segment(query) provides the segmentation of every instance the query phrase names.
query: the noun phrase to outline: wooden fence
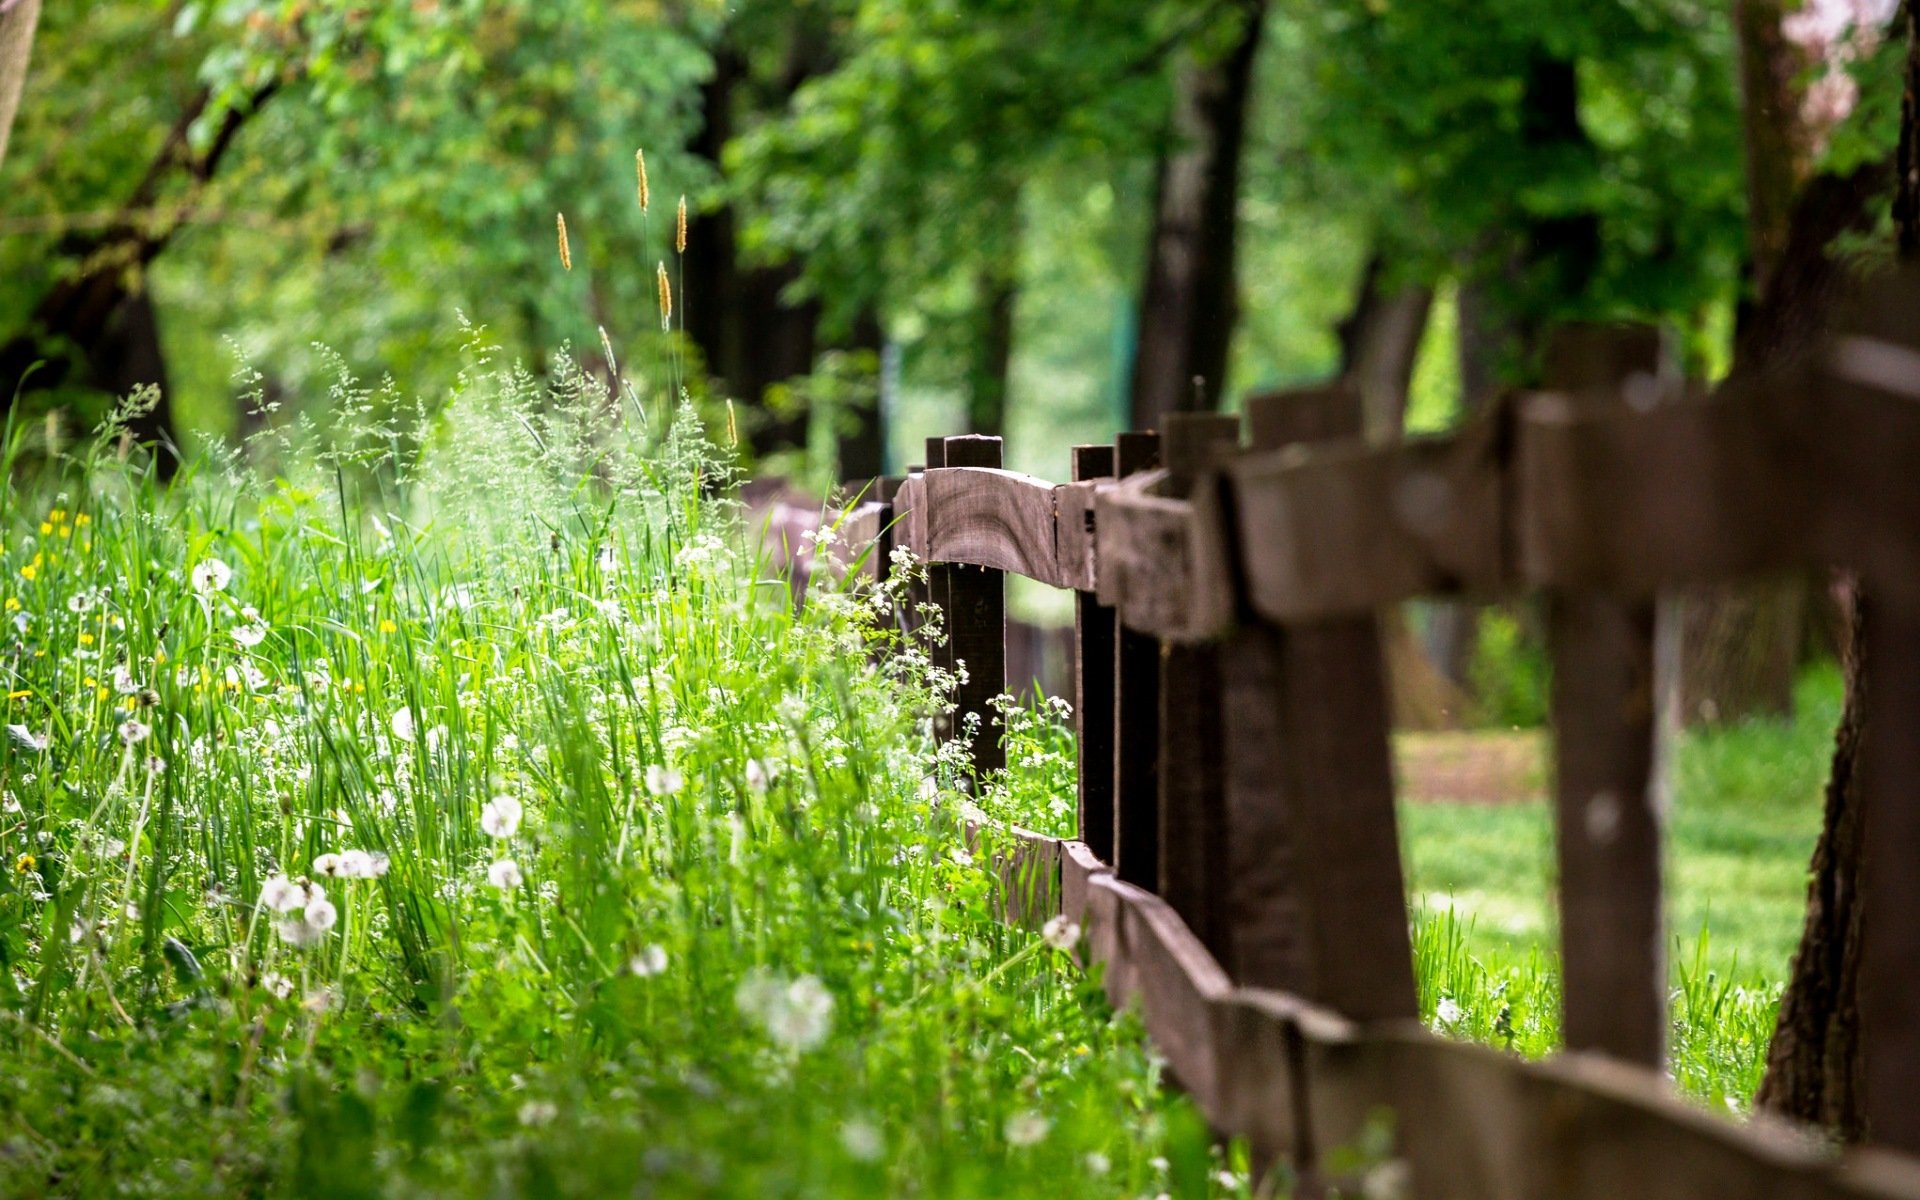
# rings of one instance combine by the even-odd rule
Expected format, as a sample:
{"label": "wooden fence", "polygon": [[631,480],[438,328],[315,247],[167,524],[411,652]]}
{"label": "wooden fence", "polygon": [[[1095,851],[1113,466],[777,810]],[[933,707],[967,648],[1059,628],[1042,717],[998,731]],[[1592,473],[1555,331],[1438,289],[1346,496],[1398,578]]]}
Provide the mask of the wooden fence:
{"label": "wooden fence", "polygon": [[[1339,387],[1256,398],[1244,419],[1196,414],[1073,453],[1074,481],[1056,484],[1002,470],[998,438],[930,439],[925,468],[877,484],[841,527],[879,573],[897,545],[931,564],[926,597],[945,611],[949,656],[969,669],[956,706],[984,722],[971,750],[981,775],[1003,764],[988,702],[1004,680],[1005,574],[1076,591],[1079,838],[1067,841],[1007,830],[998,853],[1014,916],[1033,922],[1058,912],[1081,924],[1115,1003],[1135,1003],[1172,1072],[1222,1133],[1247,1137],[1260,1166],[1289,1162],[1305,1195],[1340,1186],[1335,1150],[1387,1115],[1395,1158],[1419,1198],[1919,1197],[1920,1027],[1920,479],[1920,276],[1884,282],[1817,357],[1763,382],[1682,398],[1661,379],[1658,340],[1644,331],[1582,327],[1556,339],[1545,372],[1553,390],[1514,397],[1451,436],[1379,446],[1360,439],[1356,398]],[[1676,1097],[1662,1068],[1669,1022],[1652,681],[1655,595],[1681,585],[1832,565],[1858,571],[1875,606],[1866,630],[1872,728],[1859,766],[1874,851],[1865,863],[1860,1015],[1868,1057],[1863,1096],[1875,1144],[1844,1152],[1783,1121],[1718,1117]],[[1389,755],[1389,708],[1375,612],[1411,596],[1538,596],[1553,666],[1554,786],[1566,1050],[1542,1063],[1437,1036],[1419,1023]]]}

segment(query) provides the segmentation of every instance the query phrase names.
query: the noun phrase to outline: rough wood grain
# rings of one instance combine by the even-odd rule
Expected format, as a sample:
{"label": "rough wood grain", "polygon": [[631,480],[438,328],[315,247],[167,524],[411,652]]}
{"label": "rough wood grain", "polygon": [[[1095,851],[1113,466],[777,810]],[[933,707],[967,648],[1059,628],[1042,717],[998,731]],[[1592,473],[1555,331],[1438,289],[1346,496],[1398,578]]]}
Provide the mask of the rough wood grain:
{"label": "rough wood grain", "polygon": [[949,469],[929,473],[926,484],[928,556],[931,560],[988,567],[1013,572],[1059,588],[1076,582],[1060,570],[1056,552],[1055,485],[1015,472],[972,468],[954,469],[950,460]]}
{"label": "rough wood grain", "polygon": [[[1119,879],[1149,888],[1158,884],[1159,643],[1154,638],[1120,624],[1115,640],[1115,691],[1113,864]],[[1116,474],[1121,480],[1156,468],[1159,438],[1152,433],[1123,433],[1116,442]],[[1106,515],[1102,508],[1098,533],[1104,538]]]}
{"label": "rough wood grain", "polygon": [[[1081,839],[1101,860],[1112,861],[1114,850],[1113,823],[1114,818],[1116,614],[1085,589],[1075,595],[1076,624],[1075,717],[1077,745],[1079,834]],[[1115,466],[1112,446],[1080,446],[1073,449],[1073,472],[1077,481],[1111,477]]]}
{"label": "rough wood grain", "polygon": [[1215,1038],[1214,1007],[1231,992],[1231,982],[1170,906],[1153,894],[1108,876],[1095,879],[1093,889],[1112,891],[1122,926],[1120,947],[1129,960],[1127,1002],[1137,1004],[1148,1032],[1182,1085],[1210,1117],[1220,1112],[1218,1085],[1220,1069]]}
{"label": "rough wood grain", "polygon": [[1083,592],[1097,593],[1096,524],[1096,493],[1101,488],[1110,485],[1113,470],[1111,446],[1075,447],[1076,456],[1081,450],[1106,452],[1103,468],[1082,478],[1076,465],[1076,482],[1062,485],[1056,489],[1056,564],[1065,584]]}
{"label": "rough wood grain", "polygon": [[1124,626],[1172,640],[1195,642],[1215,637],[1230,625],[1234,608],[1231,573],[1215,508],[1196,509],[1195,504],[1154,494],[1169,480],[1167,472],[1155,471],[1095,492],[1097,583],[1100,600],[1117,608]]}
{"label": "rough wood grain", "polygon": [[[950,651],[954,668],[961,676],[955,695],[957,728],[964,732],[972,721],[970,756],[976,787],[983,786],[989,773],[1005,767],[1004,726],[992,703],[1006,688],[1005,638],[1006,607],[1004,571],[987,567],[956,564],[934,568],[947,572]],[[943,462],[947,468],[999,468],[1002,452],[1001,438],[973,435],[945,438]],[[927,476],[929,555],[938,560],[936,537],[942,527],[940,478],[953,472],[933,469]]]}

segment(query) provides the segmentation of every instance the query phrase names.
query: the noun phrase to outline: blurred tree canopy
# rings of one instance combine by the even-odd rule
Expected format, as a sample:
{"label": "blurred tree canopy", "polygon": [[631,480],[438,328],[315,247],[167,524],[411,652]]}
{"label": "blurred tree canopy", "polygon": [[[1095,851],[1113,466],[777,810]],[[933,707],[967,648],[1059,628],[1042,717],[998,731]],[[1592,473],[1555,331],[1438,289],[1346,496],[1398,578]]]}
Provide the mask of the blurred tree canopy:
{"label": "blurred tree canopy", "polygon": [[[44,11],[0,188],[0,386],[10,394],[33,361],[29,403],[94,410],[143,381],[166,383],[179,428],[222,436],[243,427],[231,374],[235,347],[264,374],[270,399],[323,403],[333,347],[355,371],[432,395],[451,385],[464,353],[456,313],[532,365],[567,346],[600,370],[680,361],[698,393],[732,397],[757,450],[812,444],[876,471],[883,436],[898,467],[920,433],[1013,428],[1016,465],[1064,472],[1064,446],[1122,425],[1136,360],[1165,305],[1166,265],[1199,258],[1204,305],[1187,338],[1227,337],[1190,402],[1227,404],[1242,390],[1353,369],[1387,300],[1406,295],[1391,371],[1422,413],[1462,391],[1442,331],[1517,380],[1548,323],[1590,316],[1657,319],[1681,335],[1693,371],[1725,369],[1736,308],[1750,299],[1749,163],[1736,24],[1726,5],[1696,0],[1567,5],[1545,0],[1328,0],[1311,6],[1250,0],[1068,0],[1042,7],[1005,0],[593,0],[556,7],[520,0],[110,0]],[[1890,146],[1898,90],[1880,53],[1855,56],[1859,108],[1823,135],[1814,169],[1872,162]],[[655,275],[666,263],[677,303],[673,333],[660,334]],[[693,217],[684,262],[672,249],[675,204],[684,193]],[[574,267],[563,268],[552,245],[555,214],[566,213]],[[637,205],[634,151],[646,149],[651,211]],[[1172,203],[1182,179],[1215,189],[1198,207]],[[1219,80],[1242,52],[1247,76],[1222,99]],[[1805,54],[1797,89],[1823,70]]]}

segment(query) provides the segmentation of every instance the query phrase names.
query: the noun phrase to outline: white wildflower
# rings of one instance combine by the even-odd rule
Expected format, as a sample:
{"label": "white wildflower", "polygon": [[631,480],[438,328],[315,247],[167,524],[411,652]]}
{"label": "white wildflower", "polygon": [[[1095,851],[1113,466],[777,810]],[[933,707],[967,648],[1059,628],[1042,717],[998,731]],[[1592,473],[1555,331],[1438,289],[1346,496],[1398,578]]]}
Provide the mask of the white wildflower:
{"label": "white wildflower", "polygon": [[806,975],[794,980],[785,990],[782,1002],[777,1005],[766,1025],[771,1036],[794,1050],[803,1051],[817,1046],[830,1033],[833,996],[814,976]]}
{"label": "white wildflower", "polygon": [[652,795],[661,796],[677,793],[683,785],[683,777],[679,771],[656,764],[650,764],[645,771],[645,786]]}
{"label": "white wildflower", "polygon": [[1436,1006],[1435,1021],[1438,1027],[1451,1027],[1457,1025],[1462,1020],[1464,1013],[1463,1007],[1450,997],[1442,997]]}
{"label": "white wildflower", "polygon": [[884,1139],[879,1129],[870,1122],[862,1119],[853,1119],[842,1124],[840,1132],[842,1144],[849,1156],[860,1162],[874,1162],[879,1160],[884,1152]]}
{"label": "white wildflower", "polygon": [[260,904],[264,909],[279,914],[284,914],[304,905],[307,898],[307,889],[283,875],[274,875],[267,879],[262,889]]}
{"label": "white wildflower", "polygon": [[643,978],[651,978],[664,972],[668,964],[668,957],[664,948],[657,944],[650,944],[630,959],[628,966],[633,975]]}
{"label": "white wildflower", "polygon": [[520,1124],[527,1127],[543,1126],[552,1122],[558,1115],[558,1107],[550,1100],[529,1100],[519,1107],[517,1117]]}
{"label": "white wildflower", "polygon": [[1007,1142],[1013,1147],[1027,1147],[1036,1144],[1045,1138],[1050,1129],[1050,1122],[1037,1112],[1023,1111],[1012,1116],[1007,1120],[1004,1131]]}
{"label": "white wildflower", "polygon": [[10,724],[6,727],[8,733],[19,746],[27,750],[36,751],[44,750],[48,744],[47,736],[35,733],[24,724]]}
{"label": "white wildflower", "polygon": [[511,891],[521,887],[524,882],[524,877],[517,863],[512,858],[504,858],[489,865],[487,872],[488,882],[494,887],[502,891]]}
{"label": "white wildflower", "polygon": [[230,632],[232,639],[243,649],[254,648],[266,639],[268,628],[255,608],[248,607],[243,610],[241,623],[235,626]]}
{"label": "white wildflower", "polygon": [[768,786],[770,779],[768,770],[758,759],[748,759],[745,768],[745,778],[748,788],[755,793],[764,793]]}
{"label": "white wildflower", "polygon": [[1111,1171],[1111,1160],[1104,1153],[1097,1151],[1090,1151],[1085,1155],[1084,1163],[1088,1172],[1096,1176],[1105,1176]]}
{"label": "white wildflower", "polygon": [[209,558],[202,561],[192,569],[191,576],[192,586],[197,593],[206,596],[222,591],[227,587],[232,575],[231,567],[217,559]]}
{"label": "white wildflower", "polygon": [[519,827],[523,814],[523,808],[520,802],[512,796],[503,794],[494,797],[483,806],[481,817],[481,827],[488,836],[498,839],[511,838]]}
{"label": "white wildflower", "polygon": [[1059,951],[1071,951],[1078,944],[1081,934],[1081,927],[1063,914],[1057,914],[1044,924],[1041,931],[1042,936],[1048,945]]}
{"label": "white wildflower", "polygon": [[415,727],[413,714],[410,708],[403,705],[392,713],[389,722],[392,735],[403,742],[412,742],[415,738]]}

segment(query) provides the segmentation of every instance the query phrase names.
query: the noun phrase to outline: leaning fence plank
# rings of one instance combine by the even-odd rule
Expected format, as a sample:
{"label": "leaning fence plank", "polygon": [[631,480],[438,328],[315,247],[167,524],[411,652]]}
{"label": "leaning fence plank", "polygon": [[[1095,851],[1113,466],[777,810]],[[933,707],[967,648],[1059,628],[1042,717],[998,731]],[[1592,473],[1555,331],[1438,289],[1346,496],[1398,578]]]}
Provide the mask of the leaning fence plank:
{"label": "leaning fence plank", "polygon": [[[1159,733],[1159,892],[1218,961],[1232,964],[1225,877],[1227,871],[1224,787],[1221,672],[1217,642],[1161,642]],[[1171,414],[1163,441],[1169,488],[1176,496],[1189,496],[1217,454],[1232,448],[1238,439],[1239,420],[1222,414]]]}
{"label": "leaning fence plank", "polygon": [[[1234,953],[1243,980],[1286,988],[1359,1020],[1410,1016],[1416,1012],[1411,952],[1395,819],[1388,733],[1389,711],[1376,620],[1370,613],[1281,628],[1248,625],[1222,657],[1228,668],[1228,799]],[[1286,395],[1261,399],[1250,414],[1255,428],[1284,437]],[[1238,542],[1250,553],[1261,545],[1262,529],[1241,509]],[[1307,410],[1319,418],[1324,405]]]}
{"label": "leaning fence plank", "polygon": [[[1003,724],[992,703],[1006,688],[1005,640],[1006,610],[1004,571],[988,567],[956,564],[946,567],[950,618],[949,644],[952,662],[961,679],[957,686],[955,719],[963,732],[972,721],[970,752],[976,786],[983,785],[989,772],[1004,768]],[[999,437],[964,435],[944,438],[944,467],[999,468],[1003,445]],[[937,559],[935,537],[942,528],[940,479],[948,472],[929,472],[927,484],[927,517],[930,555]]]}
{"label": "leaning fence plank", "polygon": [[[953,668],[954,614],[950,603],[953,566],[929,561],[925,568],[926,578],[921,588],[927,604],[940,615],[940,629],[938,640],[927,648],[933,667],[950,672]],[[911,526],[916,553],[926,558],[928,517],[926,499],[926,476],[925,472],[909,480],[914,506]],[[957,706],[936,715],[934,722],[936,735],[943,742],[952,740],[959,730],[960,712]],[[945,467],[945,436],[931,436],[926,439],[925,448],[928,471]]]}
{"label": "leaning fence plank", "polygon": [[[1116,618],[1113,608],[1101,605],[1091,590],[1079,590],[1075,598],[1075,711],[1078,769],[1079,836],[1100,860],[1113,861],[1116,634]],[[1108,477],[1114,474],[1114,454],[1112,446],[1088,445],[1073,449],[1073,471],[1076,482]]]}
{"label": "leaning fence plank", "polygon": [[[1149,888],[1158,884],[1158,793],[1159,645],[1155,638],[1120,625],[1115,638],[1114,830],[1114,865],[1119,879]],[[1160,451],[1157,433],[1122,433],[1116,443],[1116,476],[1123,478],[1156,468]]]}

